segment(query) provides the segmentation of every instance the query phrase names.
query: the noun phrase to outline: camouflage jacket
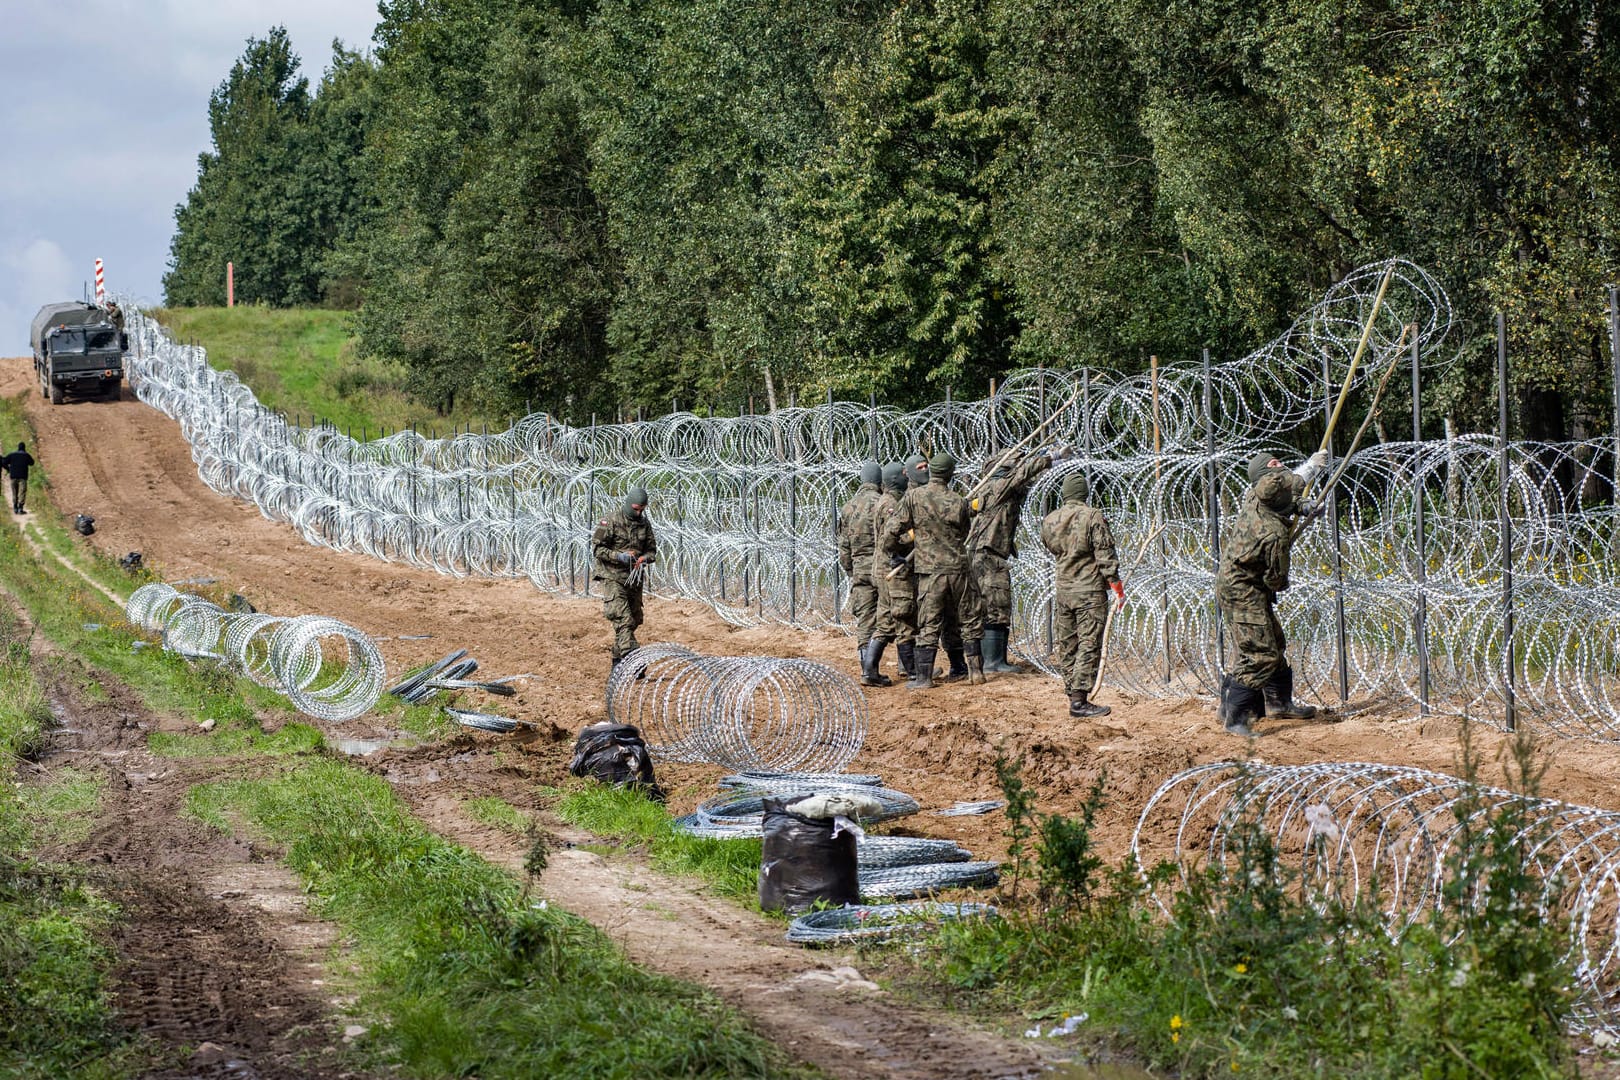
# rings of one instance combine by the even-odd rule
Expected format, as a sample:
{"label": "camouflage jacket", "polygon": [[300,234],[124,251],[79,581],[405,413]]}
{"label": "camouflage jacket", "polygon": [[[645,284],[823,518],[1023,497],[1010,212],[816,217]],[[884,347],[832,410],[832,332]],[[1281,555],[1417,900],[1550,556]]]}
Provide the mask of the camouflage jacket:
{"label": "camouflage jacket", "polygon": [[1056,592],[1064,597],[1099,593],[1119,578],[1116,551],[1110,527],[1101,512],[1082,501],[1068,501],[1044,518],[1040,527],[1040,540],[1056,560]]}
{"label": "camouflage jacket", "polygon": [[1008,475],[990,480],[982,494],[975,500],[978,515],[969,534],[968,545],[970,551],[987,551],[1005,558],[1017,556],[1016,535],[1030,486],[1036,477],[1052,467],[1052,459],[1044,453],[1035,453],[1025,457],[1010,467]]}
{"label": "camouflage jacket", "polygon": [[920,574],[966,573],[970,567],[965,544],[971,516],[966,500],[942,482],[932,480],[925,487],[908,489],[897,511],[884,528],[882,542],[883,549],[892,554],[903,554],[905,533],[914,532],[914,571]]}
{"label": "camouflage jacket", "polygon": [[874,483],[863,483],[855,495],[839,509],[837,533],[839,564],[846,573],[853,573],[858,564],[864,573],[873,553],[875,512],[880,496],[879,486]]}
{"label": "camouflage jacket", "polygon": [[1264,474],[1245,495],[1243,507],[1221,536],[1221,557],[1216,579],[1217,602],[1229,610],[1262,607],[1274,599],[1275,594],[1288,588],[1294,511],[1305,482],[1295,474],[1281,469]]}
{"label": "camouflage jacket", "polygon": [[621,508],[612,512],[600,521],[592,536],[592,545],[595,562],[593,579],[626,581],[632,568],[617,561],[617,554],[626,551],[639,556],[656,553],[656,542],[652,526],[644,511],[639,519],[633,518]]}
{"label": "camouflage jacket", "polygon": [[[881,495],[874,509],[873,526],[873,537],[872,572],[874,576],[888,576],[891,570],[890,559],[895,556],[903,558],[914,546],[908,541],[901,540],[893,557],[886,549],[882,537],[888,523],[898,512],[904,494],[886,490]],[[894,577],[909,576],[909,564]]]}

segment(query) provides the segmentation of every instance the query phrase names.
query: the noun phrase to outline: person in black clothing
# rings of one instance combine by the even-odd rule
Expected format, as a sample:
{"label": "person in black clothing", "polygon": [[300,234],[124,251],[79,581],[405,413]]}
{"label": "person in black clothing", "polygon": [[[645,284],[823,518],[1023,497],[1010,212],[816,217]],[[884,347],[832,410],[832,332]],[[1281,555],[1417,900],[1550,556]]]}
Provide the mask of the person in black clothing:
{"label": "person in black clothing", "polygon": [[26,495],[29,468],[36,463],[26,451],[24,443],[19,442],[17,450],[0,458],[0,466],[3,466],[9,476],[13,509],[16,514],[26,513],[24,506]]}

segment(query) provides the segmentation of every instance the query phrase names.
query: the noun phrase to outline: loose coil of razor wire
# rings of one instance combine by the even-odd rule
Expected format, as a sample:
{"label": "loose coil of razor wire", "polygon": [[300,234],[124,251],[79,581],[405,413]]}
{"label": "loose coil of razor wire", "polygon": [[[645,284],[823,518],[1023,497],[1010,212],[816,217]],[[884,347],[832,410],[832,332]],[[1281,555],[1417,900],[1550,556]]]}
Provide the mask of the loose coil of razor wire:
{"label": "loose coil of razor wire", "polygon": [[[129,369],[139,397],[177,419],[204,481],[297,528],[310,542],[457,575],[528,578],[544,590],[590,593],[590,529],[635,483],[650,489],[662,556],[648,583],[654,594],[702,600],[734,624],[784,623],[808,629],[838,624],[848,583],[835,562],[834,519],[864,459],[897,460],[922,445],[955,453],[970,484],[989,456],[1033,433],[1074,444],[1077,456],[1039,478],[1027,503],[1014,567],[1015,647],[1050,671],[1052,570],[1033,533],[1068,471],[1084,470],[1119,542],[1131,600],[1114,625],[1109,683],[1145,695],[1211,693],[1221,667],[1211,585],[1210,509],[1234,514],[1246,483],[1242,463],[1324,412],[1373,312],[1377,285],[1392,268],[1392,283],[1371,324],[1360,386],[1413,345],[1431,373],[1448,362],[1453,314],[1445,292],[1420,268],[1401,261],[1364,266],[1341,281],[1276,340],[1246,356],[1210,367],[1208,410],[1201,364],[1166,364],[1154,376],[1101,371],[1016,371],[987,400],[948,400],[911,413],[842,402],[722,419],[679,413],[642,423],[570,427],[544,415],[527,416],[503,432],[428,438],[411,431],[360,441],[325,425],[299,427],[261,406],[232,373],[209,368],[201,349],[174,344],[149,317],[129,316],[138,347]],[[1512,443],[1505,452],[1519,624],[1535,627],[1504,671],[1497,509],[1504,476],[1495,438],[1467,436],[1420,443],[1384,443],[1356,454],[1337,485],[1343,569],[1336,575],[1326,527],[1308,530],[1295,549],[1293,587],[1281,608],[1302,696],[1321,695],[1334,680],[1336,628],[1327,616],[1333,594],[1345,598],[1348,681],[1353,695],[1409,700],[1419,692],[1412,612],[1420,593],[1429,601],[1428,673],[1437,706],[1488,713],[1514,677],[1519,708],[1565,733],[1610,738],[1620,732],[1620,702],[1614,509],[1586,505],[1579,495],[1611,448],[1605,443]],[[1421,503],[1428,540],[1419,552],[1412,523]]]}
{"label": "loose coil of razor wire", "polygon": [[162,635],[163,647],[188,658],[225,661],[255,682],[283,694],[304,714],[329,721],[349,720],[371,710],[380,695],[384,680],[384,662],[372,638],[352,626],[324,616],[307,615],[290,617],[232,611],[161,582],[138,587],[127,602],[126,617],[133,626]]}
{"label": "loose coil of razor wire", "polygon": [[[1459,860],[1472,857],[1462,846],[1470,835],[1482,835],[1489,819],[1508,812],[1515,843],[1523,844],[1522,868],[1538,882],[1540,911],[1566,913],[1569,923],[1566,959],[1577,980],[1579,1026],[1620,1030],[1620,813],[1521,795],[1421,769],[1366,763],[1327,763],[1293,766],[1225,762],[1195,767],[1168,779],[1145,805],[1133,837],[1132,852],[1143,869],[1169,860],[1181,867],[1182,877],[1210,866],[1234,866],[1243,831],[1258,828],[1274,842],[1283,864],[1298,872],[1293,881],[1307,900],[1321,904],[1332,898],[1370,901],[1397,935],[1441,905]],[[1168,910],[1169,896],[1160,892],[1155,899]]]}

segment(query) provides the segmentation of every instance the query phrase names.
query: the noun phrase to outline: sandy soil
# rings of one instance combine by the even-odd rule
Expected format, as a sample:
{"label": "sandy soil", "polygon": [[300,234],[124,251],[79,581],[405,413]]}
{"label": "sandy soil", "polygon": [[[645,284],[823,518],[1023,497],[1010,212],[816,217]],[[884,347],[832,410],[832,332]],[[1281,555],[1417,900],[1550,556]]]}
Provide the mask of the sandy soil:
{"label": "sandy soil", "polygon": [[[458,798],[493,793],[534,808],[533,784],[561,778],[574,730],[602,718],[609,629],[595,600],[541,593],[526,581],[461,580],[310,546],[296,532],[204,487],[175,424],[133,398],[52,408],[34,393],[27,360],[0,361],[0,393],[24,395],[39,438],[35,449],[60,513],[91,513],[98,527],[90,541],[113,556],[137,549],[168,580],[211,577],[275,614],[320,613],[339,617],[378,636],[393,673],[460,647],[470,649],[488,675],[532,672],[516,699],[499,701],[495,710],[540,721],[542,731],[517,737],[471,735],[429,748],[386,752],[363,760],[396,783],[433,825],[509,862],[515,841],[462,818]],[[1003,855],[1003,816],[943,818],[927,813],[960,800],[996,798],[993,764],[998,749],[1022,758],[1042,810],[1072,811],[1099,773],[1106,771],[1108,804],[1098,821],[1104,850],[1122,854],[1145,799],[1168,777],[1187,766],[1242,756],[1247,748],[1221,732],[1210,707],[1198,701],[1128,700],[1106,689],[1099,697],[1115,711],[1101,721],[1073,722],[1059,684],[1043,676],[1000,676],[981,689],[953,683],[921,695],[897,688],[869,691],[872,727],[852,770],[874,772],[919,800],[925,809],[890,831],[955,839],[984,859]],[[939,1076],[1005,1075],[1034,1061],[1016,1063],[1015,1043],[962,1044],[945,1053],[899,1052],[892,1062],[870,1061],[875,1046],[907,1045],[917,1030],[897,1011],[887,1042],[881,1030],[850,1030],[848,1042],[869,1058],[840,1056],[837,1038],[774,1028],[758,1001],[798,973],[837,964],[777,947],[777,928],[619,866],[570,854],[558,860],[567,873],[548,873],[541,887],[619,937],[635,959],[712,986],[756,1017],[766,1031],[836,1075]],[[1337,723],[1266,723],[1253,752],[1266,762],[1377,761],[1454,771],[1457,753],[1454,720],[1383,716],[1369,710]],[[778,628],[736,629],[695,603],[649,599],[642,641],[675,640],[705,653],[807,656],[857,673],[852,641],[843,636]],[[1551,741],[1546,795],[1619,809],[1620,746]],[[720,769],[670,765],[659,769],[675,809],[683,810],[714,793]],[[359,720],[334,735],[363,738],[391,734]],[[646,926],[674,914],[676,927],[661,938],[645,939]],[[1475,739],[1489,757],[1504,744],[1500,735],[1484,731]],[[726,942],[743,942],[748,957],[733,957]],[[648,913],[646,889],[655,891],[660,912]]]}

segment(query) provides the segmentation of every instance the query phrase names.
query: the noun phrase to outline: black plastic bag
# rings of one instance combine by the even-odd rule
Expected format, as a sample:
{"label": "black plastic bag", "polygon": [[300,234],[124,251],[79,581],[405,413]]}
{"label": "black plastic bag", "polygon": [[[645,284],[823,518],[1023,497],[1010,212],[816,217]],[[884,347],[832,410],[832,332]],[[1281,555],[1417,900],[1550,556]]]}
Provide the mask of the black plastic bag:
{"label": "black plastic bag", "polygon": [[74,528],[80,535],[87,536],[91,535],[95,532],[94,519],[91,515],[79,514],[75,519]]}
{"label": "black plastic bag", "polygon": [[604,783],[644,789],[654,800],[663,801],[664,793],[656,783],[651,758],[638,730],[634,725],[604,722],[584,727],[577,738],[569,770],[572,775],[592,778]]}
{"label": "black plastic bag", "polygon": [[813,907],[819,901],[836,906],[860,903],[856,835],[850,829],[837,829],[833,820],[807,818],[787,810],[780,798],[763,799],[763,845],[759,892],[762,910],[801,913]]}

